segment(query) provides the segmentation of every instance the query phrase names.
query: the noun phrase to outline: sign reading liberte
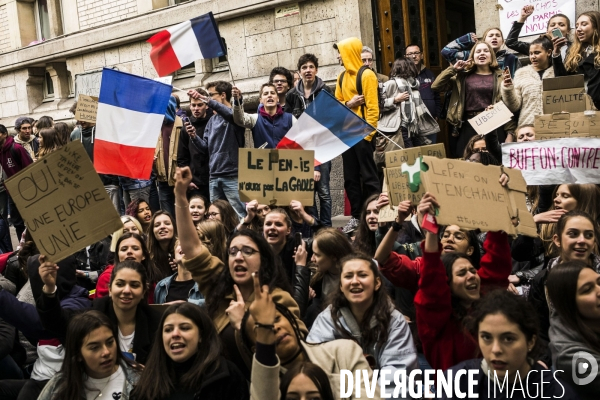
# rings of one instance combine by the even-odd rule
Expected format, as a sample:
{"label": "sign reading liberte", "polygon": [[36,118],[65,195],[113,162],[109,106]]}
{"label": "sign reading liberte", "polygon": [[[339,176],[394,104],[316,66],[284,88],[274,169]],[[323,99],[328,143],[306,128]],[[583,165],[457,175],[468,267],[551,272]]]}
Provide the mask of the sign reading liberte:
{"label": "sign reading liberte", "polygon": [[74,141],[39,160],[4,182],[9,192],[20,212],[41,254],[46,255],[49,262],[57,262],[87,246],[105,238],[123,226],[118,214],[108,196],[101,181],[80,141]]}

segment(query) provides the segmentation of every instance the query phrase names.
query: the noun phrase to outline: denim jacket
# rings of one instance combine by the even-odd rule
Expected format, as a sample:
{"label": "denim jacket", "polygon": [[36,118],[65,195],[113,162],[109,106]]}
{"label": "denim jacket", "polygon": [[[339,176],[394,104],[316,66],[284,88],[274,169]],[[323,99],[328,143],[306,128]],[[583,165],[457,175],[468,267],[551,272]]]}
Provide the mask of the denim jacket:
{"label": "denim jacket", "polygon": [[[177,273],[165,278],[157,283],[154,293],[154,300],[155,304],[162,304],[166,302],[166,300],[171,282],[176,278],[177,274]],[[205,302],[204,296],[200,293],[197,282],[190,291],[188,297],[188,302],[201,306],[203,306]]]}

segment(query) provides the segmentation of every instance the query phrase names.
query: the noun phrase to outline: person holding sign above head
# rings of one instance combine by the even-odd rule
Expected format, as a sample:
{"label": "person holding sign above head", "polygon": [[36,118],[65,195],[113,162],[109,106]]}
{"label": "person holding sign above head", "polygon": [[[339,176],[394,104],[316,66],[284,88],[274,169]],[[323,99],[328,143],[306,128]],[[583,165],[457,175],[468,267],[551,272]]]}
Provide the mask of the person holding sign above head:
{"label": "person holding sign above head", "polygon": [[[146,270],[142,264],[132,260],[127,260],[117,264],[111,273],[108,297],[93,300],[92,308],[106,315],[117,328],[120,353],[136,364],[146,364],[155,333],[159,326],[160,314],[157,310],[152,309],[145,301],[148,285]],[[41,321],[45,329],[57,335],[63,344],[66,333],[66,327],[77,312],[62,307],[57,294],[56,277],[58,266],[45,260],[43,254],[40,258],[41,263],[39,270],[41,280],[44,284],[41,296],[35,301]]]}
{"label": "person holding sign above head", "polygon": [[[450,140],[451,156],[457,158],[462,156],[468,142],[477,133],[467,120],[487,110],[502,99],[501,86],[504,79],[502,71],[499,67],[492,46],[486,42],[477,42],[471,51],[467,61],[459,60],[454,65],[449,67],[438,76],[432,86],[432,90],[441,91],[452,89],[450,104],[446,120],[453,126],[453,132]],[[499,127],[498,142],[504,142],[506,133]],[[504,127],[505,131],[512,132],[515,125],[511,120]]]}
{"label": "person holding sign above head", "polygon": [[234,364],[222,357],[220,340],[211,320],[203,309],[191,304],[183,303],[170,306],[164,313],[160,322],[160,329],[157,330],[148,364],[133,392],[131,398],[135,400],[197,399],[208,400],[249,400],[248,385],[244,377]]}
{"label": "person holding sign above head", "polygon": [[[547,284],[548,296],[555,310],[551,315],[549,336],[551,340],[550,348],[557,372],[568,382],[573,382],[573,378],[583,373],[587,374],[573,386],[580,398],[586,400],[596,399],[600,390],[600,374],[593,370],[594,361],[596,366],[600,365],[600,313],[597,305],[600,294],[600,273],[585,262],[577,261],[563,263],[559,268],[554,268],[549,274]],[[588,367],[582,371],[583,363],[577,359],[580,352],[586,352],[585,362],[589,362]]]}
{"label": "person holding sign above head", "polygon": [[[509,33],[506,38],[506,47],[519,53],[526,55],[530,55],[530,49],[531,43],[519,41],[518,39],[528,17],[532,15],[535,9],[534,5],[525,5],[522,9],[518,20],[514,21]],[[560,14],[555,14],[548,20],[547,27],[547,33],[553,37],[562,37],[566,38],[566,45],[561,50],[563,58],[566,54],[566,52],[572,43],[570,40],[571,28],[571,24],[569,19],[566,15],[558,13]]]}
{"label": "person holding sign above head", "polygon": [[191,137],[192,143],[199,149],[201,154],[209,159],[209,168],[210,176],[209,181],[210,199],[211,203],[219,199],[226,199],[235,210],[241,220],[246,214],[244,205],[240,200],[238,188],[238,150],[244,146],[244,128],[235,124],[232,107],[228,100],[232,97],[232,84],[222,81],[208,83],[207,88],[208,96],[204,96],[195,90],[188,90],[188,97],[198,99],[204,102],[213,110],[214,114],[207,124],[203,134],[196,134]]}
{"label": "person holding sign above head", "polygon": [[242,93],[237,87],[233,87],[232,91],[233,99],[233,111],[234,122],[238,125],[246,128],[251,129],[255,148],[261,147],[266,143],[265,148],[275,148],[279,142],[296,122],[296,118],[291,113],[285,113],[282,107],[278,102],[278,94],[275,85],[270,83],[264,83],[259,90],[260,96],[260,103],[257,114],[249,114],[244,112]]}
{"label": "person holding sign above head", "polygon": [[227,249],[228,257],[227,267],[218,257],[211,254],[201,241],[188,211],[186,193],[192,178],[190,168],[177,169],[175,177],[176,215],[177,226],[180,237],[181,248],[184,255],[183,266],[190,271],[200,290],[206,299],[208,313],[215,325],[222,342],[227,359],[231,361],[249,378],[249,364],[247,364],[240,346],[239,331],[244,312],[255,299],[254,286],[251,273],[256,272],[262,282],[271,288],[273,296],[292,310],[303,332],[307,332],[300,318],[300,313],[297,305],[290,294],[292,289],[270,246],[263,237],[253,231],[245,229],[235,233],[229,240]]}
{"label": "person holding sign above head", "polygon": [[[512,266],[507,234],[503,232],[488,232],[488,239],[484,245],[485,254],[481,259],[479,270],[475,268],[465,253],[454,253],[442,256],[437,235],[427,231],[423,247],[423,263],[421,268],[417,293],[414,300],[416,311],[417,326],[424,353],[431,366],[435,369],[447,369],[458,363],[472,358],[478,349],[477,342],[465,331],[464,320],[475,302],[480,299],[483,289],[500,288],[507,289],[508,279]],[[418,212],[422,215],[428,214],[435,215],[435,209],[441,206],[432,194],[426,193],[418,207]],[[493,235],[495,240],[488,240]]]}
{"label": "person holding sign above head", "polygon": [[[451,380],[456,376],[454,393],[458,393],[457,389],[464,393],[473,391],[474,398],[499,399],[512,398],[516,392],[521,399],[535,399],[541,396],[573,400],[578,398],[571,388],[555,376],[552,371],[539,361],[538,357],[544,347],[539,339],[537,320],[534,309],[521,297],[504,290],[494,290],[483,297],[471,315],[468,326],[473,336],[477,341],[483,357],[462,362],[450,369],[447,373]],[[451,394],[445,393],[440,399],[454,398]],[[470,387],[471,379],[474,380],[475,385]],[[472,370],[477,370],[476,374],[470,375]],[[459,375],[459,371],[464,371],[464,375]]]}
{"label": "person holding sign above head", "polygon": [[[543,114],[542,93],[542,79],[554,78],[554,69],[552,68],[551,57],[553,47],[551,41],[545,36],[541,36],[529,45],[529,57],[531,64],[518,70],[513,79],[508,76],[505,76],[502,87],[502,97],[507,107],[514,113],[520,110],[518,125],[533,124],[535,116]],[[507,142],[515,141],[514,135],[507,135]]]}
{"label": "person holding sign above head", "polygon": [[566,37],[553,37],[554,50],[552,54],[554,71],[556,76],[563,76],[577,74],[584,74],[586,92],[590,96],[595,107],[600,109],[600,12],[596,11],[589,11],[581,14],[577,19],[575,26],[575,35],[573,43],[563,60],[561,50],[567,43]]}
{"label": "person holding sign above head", "polygon": [[96,311],[87,311],[71,319],[66,333],[65,350],[65,358],[60,372],[49,381],[38,398],[43,400],[66,399],[70,400],[89,399],[128,399],[133,387],[139,379],[139,375],[121,354],[119,336],[112,321],[103,313]]}

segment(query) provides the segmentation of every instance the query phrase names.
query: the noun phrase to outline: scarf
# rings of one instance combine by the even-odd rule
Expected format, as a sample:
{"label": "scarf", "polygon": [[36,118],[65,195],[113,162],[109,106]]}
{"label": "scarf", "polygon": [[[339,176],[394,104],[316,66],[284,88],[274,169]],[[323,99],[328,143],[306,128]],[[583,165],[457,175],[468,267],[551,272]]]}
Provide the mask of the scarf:
{"label": "scarf", "polygon": [[36,161],[36,156],[33,147],[31,143],[35,140],[35,136],[31,135],[29,140],[28,141],[24,141],[20,139],[19,135],[15,135],[14,137],[14,141],[24,147],[29,154],[32,160]]}
{"label": "scarf", "polygon": [[407,92],[409,93],[409,99],[400,104],[402,119],[401,126],[407,129],[409,137],[421,136],[419,129],[419,119],[428,112],[419,92],[420,82],[414,78],[403,79],[405,78],[393,77],[398,87],[398,93]]}

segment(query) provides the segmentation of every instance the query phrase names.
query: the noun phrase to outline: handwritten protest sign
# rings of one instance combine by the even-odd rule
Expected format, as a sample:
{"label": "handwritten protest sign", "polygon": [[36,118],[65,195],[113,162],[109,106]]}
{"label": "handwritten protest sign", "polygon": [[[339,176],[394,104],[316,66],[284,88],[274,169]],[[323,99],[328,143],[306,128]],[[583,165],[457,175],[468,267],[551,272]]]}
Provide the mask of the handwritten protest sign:
{"label": "handwritten protest sign", "polygon": [[[390,222],[394,221],[397,216],[397,206],[393,206],[389,204],[379,209],[378,219],[379,223]],[[382,193],[389,193],[388,189],[387,180],[384,174],[384,177],[382,187]]]}
{"label": "handwritten protest sign", "polygon": [[556,139],[572,137],[600,137],[600,114],[592,110],[578,113],[569,113],[565,112],[559,113],[541,115],[535,116],[534,128],[535,130],[535,140],[541,140]]}
{"label": "handwritten protest sign", "polygon": [[423,155],[431,156],[439,158],[445,158],[445,149],[442,143],[431,145],[395,151],[386,153],[386,168],[384,172],[391,204],[397,206],[402,200],[411,200],[411,203],[415,205],[419,203],[421,198],[425,192],[422,187],[418,187],[415,191],[411,190],[408,174],[403,172],[402,165],[414,165],[417,158]]}
{"label": "handwritten protest sign", "polygon": [[115,209],[81,142],[74,141],[50,154],[13,176],[5,182],[7,188],[22,216],[28,229],[41,253],[47,256],[49,261],[57,262],[81,249],[106,237],[123,226]]}
{"label": "handwritten protest sign", "polygon": [[521,31],[520,36],[530,36],[532,35],[546,33],[548,20],[555,14],[560,13],[567,15],[571,21],[575,21],[575,0],[498,0],[499,8],[498,6],[499,13],[500,27],[506,38],[514,22],[519,19],[521,9],[526,5],[531,5],[535,7],[533,14],[527,19]]}
{"label": "handwritten protest sign", "polygon": [[[526,207],[525,196],[527,188],[520,171],[496,166],[485,166],[481,164],[451,159],[439,159],[432,157],[424,157],[423,163],[427,166],[427,171],[421,172],[421,179],[426,190],[434,195],[440,203],[439,214],[435,217],[440,225],[457,225],[465,229],[480,229],[484,231],[498,231],[502,230],[512,235],[521,234],[537,237],[537,230],[533,218]],[[507,187],[503,187],[498,181],[503,171],[509,176],[509,183]],[[519,219],[518,227],[513,226],[512,222],[513,218]]]}
{"label": "handwritten protest sign", "polygon": [[497,128],[502,126],[511,120],[513,115],[503,102],[501,101],[493,105],[493,108],[487,111],[484,111],[474,117],[468,121],[476,132],[480,135],[485,135]]}
{"label": "handwritten protest sign", "polygon": [[288,205],[291,200],[298,200],[305,206],[313,205],[314,199],[314,151],[297,150],[254,149],[243,148],[239,150],[239,170],[238,180],[240,199],[246,202],[256,200],[263,204],[269,204]]}
{"label": "handwritten protest sign", "polygon": [[75,114],[75,118],[77,121],[81,121],[93,123],[96,123],[98,103],[98,97],[83,95],[85,94],[80,94],[77,102],[77,106]]}
{"label": "handwritten protest sign", "polygon": [[528,185],[536,185],[574,183],[600,183],[600,138],[566,138],[562,139],[502,144],[503,164],[511,168],[521,170],[524,178]]}

